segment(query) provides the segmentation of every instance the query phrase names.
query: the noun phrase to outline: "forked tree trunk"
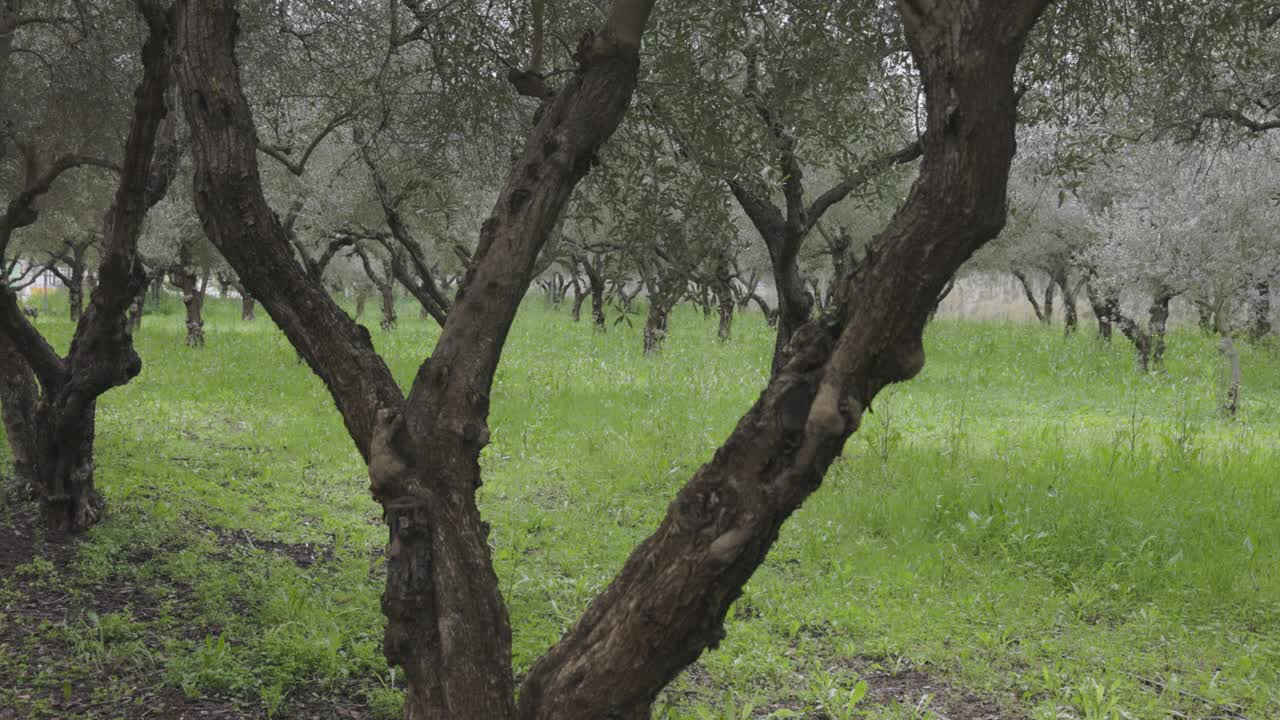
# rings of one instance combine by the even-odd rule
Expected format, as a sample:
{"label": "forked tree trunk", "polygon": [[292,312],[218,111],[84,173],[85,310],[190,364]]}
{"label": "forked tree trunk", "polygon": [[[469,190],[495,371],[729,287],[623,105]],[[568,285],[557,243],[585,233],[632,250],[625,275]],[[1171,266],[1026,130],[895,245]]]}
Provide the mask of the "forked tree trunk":
{"label": "forked tree trunk", "polygon": [[774,282],[778,297],[777,330],[771,374],[776,374],[785,362],[787,349],[793,335],[812,315],[815,298],[806,291],[806,283],[799,269],[799,256],[803,243],[824,213],[854,190],[893,166],[913,161],[921,155],[921,144],[915,142],[895,152],[869,161],[811,202],[805,203],[804,171],[796,152],[799,143],[767,101],[768,89],[760,87],[762,73],[754,50],[747,49],[743,97],[753,104],[775,142],[777,157],[777,169],[781,174],[784,203],[780,208],[773,200],[734,178],[725,179],[732,193],[765,242],[769,254]]}
{"label": "forked tree trunk", "polygon": [[430,359],[420,367],[406,401],[368,339],[291,260],[285,235],[262,195],[253,123],[233,59],[234,5],[230,0],[181,0],[181,82],[192,135],[197,208],[211,238],[328,387],[370,469],[372,489],[385,510],[390,543],[383,608],[388,618],[384,649],[390,663],[405,668],[407,719],[585,720],[646,718],[657,695],[680,671],[723,637],[726,613],[777,537],[781,525],[816,488],[880,388],[918,373],[924,362],[921,337],[931,303],[959,266],[1004,226],[1016,114],[1013,75],[1026,34],[1048,0],[956,0],[964,4],[904,2],[901,15],[926,98],[925,162],[904,206],[876,241],[857,283],[838,292],[842,312],[806,326],[792,338],[789,359],[727,441],[674,499],[662,524],[634,553],[577,624],[527,672],[515,703],[509,623],[475,497],[493,379],[508,330],[532,280],[532,269],[577,184],[625,111],[636,82],[639,41],[651,5],[643,0],[615,0],[604,31],[581,42],[576,73],[545,107],[483,230],[468,278]]}
{"label": "forked tree trunk", "polygon": [[640,37],[653,0],[616,0],[603,30],[579,44],[577,72],[544,108],[483,230],[464,286],[444,326],[434,354],[419,371],[407,402],[364,331],[342,315],[324,291],[292,261],[284,229],[262,196],[253,119],[242,92],[234,57],[235,13],[233,0],[182,0],[178,6],[183,38],[179,66],[186,116],[191,124],[197,208],[210,238],[331,391],[353,438],[369,464],[375,494],[382,503],[392,539],[383,607],[388,619],[384,650],[390,663],[405,668],[407,718],[480,718],[502,720],[515,717],[509,624],[473,494],[480,482],[478,456],[487,439],[488,394],[505,337],[532,279],[531,271],[575,187],[621,119],[636,83]]}
{"label": "forked tree trunk", "polygon": [[[94,487],[93,464],[94,416],[98,396],[131,380],[142,369],[128,329],[127,313],[135,298],[143,291],[147,278],[135,251],[147,210],[163,197],[177,167],[178,154],[172,123],[167,124],[163,153],[157,152],[157,139],[166,115],[165,90],[169,85],[167,47],[170,26],[164,9],[151,0],[139,0],[138,5],[150,31],[142,50],[143,77],[135,95],[134,111],[123,155],[114,201],[104,220],[102,260],[99,269],[99,283],[76,330],[67,356],[62,358],[22,315],[13,293],[0,287],[0,334],[4,334],[11,348],[21,353],[38,380],[39,393],[32,417],[35,435],[34,472],[48,530],[54,534],[83,531],[100,518],[104,502]],[[24,215],[28,225],[36,220],[37,210]],[[8,237],[0,237],[1,256]],[[28,204],[42,193],[28,194]]]}

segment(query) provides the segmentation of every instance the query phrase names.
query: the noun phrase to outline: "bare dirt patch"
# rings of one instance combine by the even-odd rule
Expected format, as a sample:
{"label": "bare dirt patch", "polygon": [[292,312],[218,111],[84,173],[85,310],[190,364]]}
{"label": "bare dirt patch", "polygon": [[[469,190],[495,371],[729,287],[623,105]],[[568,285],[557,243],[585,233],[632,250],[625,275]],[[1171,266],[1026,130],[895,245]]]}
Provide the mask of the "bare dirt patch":
{"label": "bare dirt patch", "polygon": [[260,537],[246,530],[215,529],[218,544],[231,556],[237,553],[260,551],[278,554],[291,560],[299,567],[304,568],[332,559],[334,552],[332,545],[308,543],[288,543]]}
{"label": "bare dirt patch", "polygon": [[[194,602],[187,587],[169,582],[164,589],[140,587],[127,579],[132,573],[120,572],[93,584],[76,575],[75,558],[77,539],[45,542],[36,506],[24,503],[0,508],[0,720],[255,720],[265,717],[262,700],[252,696],[187,698],[180,690],[163,684],[163,636],[139,630],[136,638],[151,654],[145,662],[132,663],[87,659],[69,638],[68,628],[82,630],[93,619],[119,613],[131,618],[137,628],[167,612],[180,619],[180,608]],[[284,720],[367,720],[373,717],[359,688],[292,688],[274,717]],[[303,567],[328,557],[332,551],[322,547],[251,540],[254,547],[282,554]],[[155,553],[139,551],[122,558],[122,566],[146,564]],[[229,545],[240,546],[249,540],[225,532]]]}

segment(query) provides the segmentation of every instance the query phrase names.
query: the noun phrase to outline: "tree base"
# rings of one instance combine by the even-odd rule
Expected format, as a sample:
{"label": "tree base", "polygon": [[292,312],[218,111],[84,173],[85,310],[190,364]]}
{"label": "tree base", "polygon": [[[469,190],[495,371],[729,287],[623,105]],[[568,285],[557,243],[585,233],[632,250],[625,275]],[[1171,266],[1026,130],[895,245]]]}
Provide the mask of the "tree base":
{"label": "tree base", "polygon": [[51,535],[71,535],[84,533],[102,520],[105,514],[106,501],[94,488],[89,488],[76,497],[44,498],[42,502],[46,528]]}

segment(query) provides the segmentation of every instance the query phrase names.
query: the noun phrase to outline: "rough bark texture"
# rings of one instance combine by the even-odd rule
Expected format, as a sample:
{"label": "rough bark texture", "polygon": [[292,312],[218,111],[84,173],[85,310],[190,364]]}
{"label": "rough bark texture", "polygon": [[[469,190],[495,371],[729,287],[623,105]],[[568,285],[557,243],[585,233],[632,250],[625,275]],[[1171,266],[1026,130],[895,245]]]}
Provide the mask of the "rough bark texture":
{"label": "rough bark texture", "polygon": [[355,298],[354,319],[359,320],[364,314],[368,297],[368,290],[363,288],[358,288],[355,293]]}
{"label": "rough bark texture", "polygon": [[515,704],[507,616],[488,554],[487,531],[474,502],[494,371],[516,310],[532,281],[534,265],[578,181],[586,174],[598,149],[617,127],[635,87],[640,36],[652,2],[617,0],[603,30],[580,43],[577,72],[544,108],[486,224],[469,270],[431,358],[421,366],[405,401],[366,337],[291,260],[286,233],[264,201],[256,163],[253,125],[234,62],[233,0],[183,0],[180,78],[193,140],[197,206],[210,237],[329,388],[370,468],[372,488],[387,514],[390,544],[384,611],[388,618],[384,652],[407,672],[406,718],[562,719],[645,718],[658,691],[722,635],[725,612],[766,553],[786,518],[813,490],[881,387],[913,376],[923,365],[921,334],[933,301],[957,268],[1004,224],[1008,173],[1014,150],[1015,101],[1012,75],[1026,34],[1047,0],[907,2],[900,7],[928,102],[923,164],[907,202],[875,242],[871,259],[837,292],[839,310],[805,326],[793,337],[782,368],[715,457],[682,489],[657,532],[640,546],[578,624],[530,670]]}
{"label": "rough bark texture", "polygon": [[288,256],[286,232],[263,199],[255,152],[254,126],[234,61],[235,14],[232,0],[180,2],[182,45],[180,71],[186,114],[192,128],[197,206],[209,237],[329,388],[358,447],[369,462],[375,495],[383,504],[392,542],[383,606],[388,622],[384,649],[390,662],[404,667],[409,687],[406,718],[510,718],[514,711],[508,620],[488,554],[487,532],[473,500],[479,480],[478,454],[487,440],[488,395],[500,352],[520,301],[530,285],[533,266],[578,181],[587,173],[599,147],[617,127],[635,86],[640,32],[653,2],[626,0],[614,4],[604,31],[585,37],[578,50],[579,70],[545,107],[483,231],[465,282],[446,321],[433,356],[421,367],[406,402],[368,338]]}
{"label": "rough bark texture", "polygon": [[[38,400],[38,390],[35,377],[29,366],[4,334],[0,334],[0,409],[7,438],[13,455],[14,475],[19,487],[34,490],[36,481],[35,466],[36,451],[35,412]],[[4,494],[0,488],[0,497]]]}
{"label": "rough bark texture", "polygon": [[565,720],[644,717],[655,696],[680,670],[721,639],[725,613],[768,550],[783,522],[820,483],[823,472],[858,424],[862,412],[883,385],[912,377],[923,365],[921,334],[932,303],[959,265],[1004,224],[1008,170],[1014,150],[1015,98],[1012,73],[1025,35],[1044,2],[1022,2],[900,3],[913,53],[922,72],[929,107],[920,177],[887,230],[873,241],[871,257],[836,295],[843,313],[832,313],[804,326],[793,339],[784,366],[711,462],[701,468],[672,504],[659,529],[636,549],[610,587],[592,603],[583,619],[531,669],[520,692],[520,718]]}
{"label": "rough bark texture", "polygon": [[179,249],[179,261],[168,269],[169,280],[181,293],[186,315],[186,331],[185,342],[188,347],[203,347],[205,343],[202,309],[209,277],[208,270],[203,276],[198,276],[191,266],[192,262],[191,249],[187,243],[182,243]]}
{"label": "rough bark texture", "polygon": [[[34,417],[36,439],[35,474],[48,529],[54,534],[84,530],[100,518],[104,502],[93,486],[93,440],[96,399],[110,388],[125,384],[142,369],[127,324],[127,313],[135,297],[142,291],[147,278],[135,249],[146,211],[165,194],[178,159],[169,122],[162,153],[157,154],[157,140],[167,111],[164,94],[169,82],[166,46],[169,33],[168,17],[157,1],[139,0],[138,6],[147,21],[150,33],[142,50],[143,76],[135,95],[135,106],[114,201],[104,220],[104,246],[97,285],[74,334],[66,357],[60,357],[22,314],[12,291],[0,286],[0,330],[23,357],[38,379],[40,392]],[[31,205],[23,220],[34,223],[37,212]],[[48,189],[28,194],[28,204]]]}

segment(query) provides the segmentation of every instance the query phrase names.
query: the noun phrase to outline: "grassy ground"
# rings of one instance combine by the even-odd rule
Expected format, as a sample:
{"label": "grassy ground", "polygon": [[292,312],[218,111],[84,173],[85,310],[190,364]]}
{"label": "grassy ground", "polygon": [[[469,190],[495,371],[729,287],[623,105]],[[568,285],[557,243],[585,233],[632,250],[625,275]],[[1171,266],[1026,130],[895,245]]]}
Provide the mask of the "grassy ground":
{"label": "grassy ground", "polygon": [[[915,381],[885,392],[819,493],[794,518],[730,615],[727,640],[677,681],[658,704],[660,718],[1109,718],[1280,717],[1280,359],[1266,349],[1244,348],[1244,401],[1234,422],[1217,416],[1220,362],[1213,342],[1189,332],[1173,333],[1166,372],[1140,377],[1122,338],[1111,348],[1034,326],[946,321],[928,331],[928,366]],[[210,302],[205,350],[183,347],[180,305],[168,298],[162,315],[148,316],[137,342],[146,367],[138,379],[101,400],[98,425],[98,485],[109,500],[109,519],[75,547],[37,547],[0,580],[0,718],[129,717],[395,717],[402,683],[380,657],[383,529],[360,462],[326,393],[266,318],[242,324],[232,303]],[[740,318],[728,345],[714,341],[714,325],[691,310],[677,311],[666,351],[655,359],[641,356],[639,331],[622,324],[602,336],[533,300],[521,312],[497,378],[481,500],[513,621],[516,671],[526,669],[610,579],[631,547],[655,525],[676,490],[727,434],[764,384],[771,333],[756,313]],[[400,330],[372,334],[398,377],[407,384],[435,332],[406,307]],[[26,509],[12,504],[0,512],[14,539],[31,531]],[[39,326],[64,345],[70,324],[46,314]]]}

